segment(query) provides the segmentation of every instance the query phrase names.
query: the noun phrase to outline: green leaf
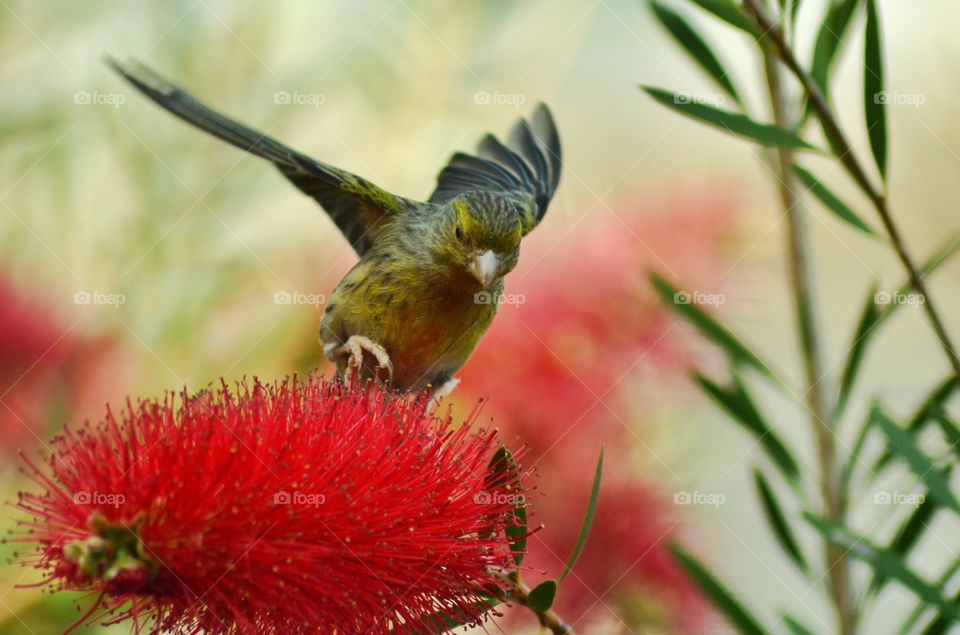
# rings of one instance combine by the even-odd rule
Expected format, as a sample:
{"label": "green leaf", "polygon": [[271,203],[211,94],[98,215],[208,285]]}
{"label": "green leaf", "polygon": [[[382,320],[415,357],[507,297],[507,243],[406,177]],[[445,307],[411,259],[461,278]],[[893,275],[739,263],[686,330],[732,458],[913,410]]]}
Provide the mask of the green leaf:
{"label": "green leaf", "polygon": [[810,571],[791,529],[770,484],[759,470],[754,469],[754,480],[765,516],[780,546],[792,561],[805,573]]}
{"label": "green leaf", "polygon": [[[950,399],[960,384],[955,376],[951,375],[928,394],[907,424],[906,431],[912,435],[918,434],[924,427],[926,423],[933,420],[943,408],[945,403]],[[871,471],[877,474],[885,468],[893,457],[892,451],[887,449],[876,462]]]}
{"label": "green leaf", "polygon": [[697,102],[687,96],[656,88],[644,86],[640,87],[657,102],[686,116],[730,133],[740,136],[769,147],[783,147],[798,150],[817,150],[792,132],[773,125],[759,123],[741,114],[722,110],[713,106]]}
{"label": "green leaf", "polygon": [[934,417],[939,426],[944,437],[948,444],[950,449],[955,455],[960,456],[960,428],[942,411]]}
{"label": "green leaf", "polygon": [[515,460],[512,453],[504,446],[500,446],[494,454],[489,463],[485,484],[490,489],[503,489],[512,490],[518,493],[517,502],[507,519],[504,526],[506,535],[517,566],[522,564],[526,551],[528,533],[525,499],[521,494],[520,487],[520,469]]}
{"label": "green leaf", "polygon": [[526,606],[535,612],[539,613],[543,613],[549,610],[552,606],[556,596],[558,588],[558,583],[554,580],[548,580],[543,582],[536,587],[529,593]]}
{"label": "green leaf", "polygon": [[753,23],[741,12],[739,6],[730,0],[689,0],[695,5],[717,17],[728,24],[748,34],[754,38],[758,37],[757,29]]}
{"label": "green leaf", "polygon": [[853,387],[857,379],[864,355],[871,337],[874,333],[880,317],[880,310],[876,301],[878,287],[874,286],[869,291],[863,306],[851,347],[849,351],[841,378],[841,384],[834,416],[838,420],[843,414]]}
{"label": "green leaf", "polygon": [[854,228],[872,237],[877,237],[877,233],[849,207],[824,185],[810,172],[795,164],[794,171],[804,185],[828,210],[832,212],[841,220],[847,223]]}
{"label": "green leaf", "polygon": [[842,472],[840,489],[841,495],[841,509],[846,508],[848,500],[850,488],[854,472],[860,464],[859,458],[865,444],[867,436],[872,426],[873,421],[872,417],[868,414],[861,425],[852,449],[847,459]]}
{"label": "green leaf", "polygon": [[960,515],[960,503],[951,490],[949,482],[942,473],[923,452],[909,433],[894,422],[881,410],[875,406],[871,415],[876,423],[887,436],[891,449],[895,455],[899,456],[907,463],[910,468],[924,483],[931,497],[940,505],[949,508]]}
{"label": "green leaf", "polygon": [[[953,626],[955,620],[946,615],[940,614],[935,617],[922,632],[921,635],[943,635]],[[953,576],[960,567],[960,559],[955,559],[951,565],[943,572],[938,580],[937,587],[942,593]],[[911,616],[914,622],[920,618],[925,610],[926,606],[922,604],[914,612]],[[960,590],[953,595],[953,602],[954,606],[960,608]],[[906,633],[912,625],[909,618],[901,629],[901,633]]]}
{"label": "green leaf", "polygon": [[742,103],[740,97],[727,72],[722,66],[710,47],[682,17],[656,0],[650,0],[650,5],[655,15],[667,30],[680,45],[720,88],[738,104]]}
{"label": "green leaf", "polygon": [[[925,530],[930,524],[935,513],[938,509],[932,498],[925,498],[905,522],[900,529],[890,545],[889,550],[905,561],[910,551],[917,543]],[[870,584],[870,592],[877,593],[884,587],[889,578],[876,574]]]}
{"label": "green leaf", "polygon": [[708,339],[722,348],[730,357],[734,361],[751,367],[782,385],[782,383],[763,361],[758,358],[738,337],[693,303],[689,302],[689,298],[661,276],[655,273],[650,276],[655,290],[665,304],[683,317],[696,328]]}
{"label": "green leaf", "polygon": [[722,584],[719,580],[715,577],[692,556],[676,544],[671,544],[669,548],[674,557],[683,568],[714,605],[742,635],[762,635],[767,632],[747,610]]}
{"label": "green leaf", "polygon": [[[861,315],[853,345],[847,359],[841,382],[841,390],[835,415],[839,420],[854,385],[860,365],[874,334],[879,331],[879,327],[892,317],[905,304],[897,302],[878,303],[880,296],[874,288],[874,293],[868,296]],[[938,250],[921,266],[921,274],[925,278],[932,274],[945,263],[960,249],[960,240],[953,239],[945,247]],[[912,292],[912,285],[908,282],[901,286],[893,295],[885,292],[884,297],[901,296]]]}
{"label": "green leaf", "polygon": [[751,399],[744,385],[737,376],[730,388],[724,388],[702,375],[694,373],[694,378],[710,398],[718,405],[735,421],[739,423],[756,437],[757,442],[765,451],[773,463],[791,484],[797,483],[799,475],[798,465],[791,453],[769,426]]}
{"label": "green leaf", "polygon": [[813,631],[809,629],[789,614],[785,614],[782,618],[785,624],[786,624],[792,635],[814,635]]}
{"label": "green leaf", "polygon": [[[833,0],[828,8],[824,19],[819,30],[815,45],[810,74],[823,95],[827,97],[829,93],[829,81],[834,62],[842,46],[845,34],[859,4],[858,0]],[[808,116],[810,110],[809,103],[804,119]]]}
{"label": "green leaf", "polygon": [[603,457],[604,456],[603,449],[601,449],[596,468],[590,496],[578,538],[574,548],[568,560],[563,573],[558,580],[561,582],[568,576],[583,550],[590,532],[596,510],[602,477]]}
{"label": "green leaf", "polygon": [[884,91],[884,78],[881,29],[875,0],[866,0],[866,16],[864,87],[864,97],[865,117],[871,149],[881,176],[886,179],[887,154],[886,95]]}
{"label": "green leaf", "polygon": [[955,619],[960,619],[960,615],[953,604],[942,595],[940,591],[909,569],[899,556],[872,543],[864,537],[857,535],[843,527],[810,513],[803,513],[806,520],[822,535],[830,542],[845,550],[849,555],[867,563],[875,573],[896,580],[923,600],[938,607],[942,611]]}

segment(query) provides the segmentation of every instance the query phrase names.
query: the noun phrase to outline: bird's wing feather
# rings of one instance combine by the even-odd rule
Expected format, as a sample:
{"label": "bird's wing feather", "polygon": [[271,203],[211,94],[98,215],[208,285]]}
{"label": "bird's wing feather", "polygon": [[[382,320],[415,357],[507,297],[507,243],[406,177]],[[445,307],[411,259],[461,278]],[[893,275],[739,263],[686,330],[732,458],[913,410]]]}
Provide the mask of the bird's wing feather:
{"label": "bird's wing feather", "polygon": [[524,233],[529,232],[542,219],[559,183],[562,162],[559,136],[549,109],[543,104],[538,104],[531,122],[522,119],[516,123],[505,144],[489,133],[478,144],[476,156],[457,152],[438,176],[438,185],[428,201],[436,203],[447,202],[463,192],[473,190],[490,190],[515,193],[523,197],[528,197],[534,202],[529,217],[523,219]]}
{"label": "bird's wing feather", "polygon": [[360,255],[367,251],[393,215],[404,210],[408,202],[358,176],[312,159],[263,134],[225,116],[204,105],[185,91],[142,64],[124,64],[108,59],[107,63],[136,88],[159,105],[181,119],[241,149],[271,161],[299,189],[316,200],[324,209]]}

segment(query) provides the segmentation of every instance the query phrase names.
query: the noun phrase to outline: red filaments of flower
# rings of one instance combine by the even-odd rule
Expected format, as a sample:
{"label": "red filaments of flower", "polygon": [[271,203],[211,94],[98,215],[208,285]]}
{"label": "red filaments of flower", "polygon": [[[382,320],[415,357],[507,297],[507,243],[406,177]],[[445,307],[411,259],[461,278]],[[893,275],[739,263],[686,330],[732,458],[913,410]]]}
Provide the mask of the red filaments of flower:
{"label": "red filaments of flower", "polygon": [[496,431],[475,428],[471,419],[461,426],[429,414],[425,401],[392,397],[371,386],[348,388],[312,376],[273,384],[241,383],[233,393],[226,384],[190,397],[186,393],[127,405],[119,417],[110,412],[99,424],[86,424],[55,439],[45,469],[26,459],[26,471],[43,491],[21,494],[17,505],[31,516],[14,540],[39,544],[37,552],[23,561],[47,572],[45,583],[55,590],[92,591],[91,608],[80,622],[133,620],[134,631],[189,633],[425,633],[442,631],[437,613],[475,624],[483,620],[482,589],[497,585],[490,572],[510,569],[513,564],[502,524],[520,495],[518,479],[491,478],[488,464],[498,445]]}

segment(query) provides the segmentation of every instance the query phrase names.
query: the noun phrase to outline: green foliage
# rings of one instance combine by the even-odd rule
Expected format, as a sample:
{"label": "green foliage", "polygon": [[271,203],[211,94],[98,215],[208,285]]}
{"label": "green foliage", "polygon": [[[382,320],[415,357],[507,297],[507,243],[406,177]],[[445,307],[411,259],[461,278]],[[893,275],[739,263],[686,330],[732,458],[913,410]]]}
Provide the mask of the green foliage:
{"label": "green foliage", "polygon": [[867,17],[866,22],[864,79],[864,99],[865,117],[869,140],[876,164],[882,176],[886,178],[887,153],[886,94],[884,90],[883,61],[879,19],[877,12],[876,0],[865,0]]}
{"label": "green foliage", "polygon": [[729,590],[694,557],[677,545],[671,545],[670,549],[673,555],[678,562],[719,611],[736,627],[739,633],[746,635],[763,635],[767,632]]}
{"label": "green foliage", "polygon": [[736,422],[740,424],[756,437],[756,441],[767,454],[770,459],[788,481],[795,483],[799,477],[800,472],[797,462],[791,453],[766,421],[751,399],[744,384],[736,375],[731,386],[725,388],[696,373],[695,379],[708,396],[713,400]]}
{"label": "green foliage", "polygon": [[[704,392],[725,413],[749,433],[788,486],[781,495],[764,470],[754,469],[753,479],[759,504],[770,532],[785,557],[810,579],[829,580],[829,568],[805,556],[798,537],[813,530],[823,549],[832,546],[872,574],[861,588],[850,588],[854,624],[870,606],[868,600],[893,581],[912,592],[919,601],[899,632],[945,633],[960,622],[960,592],[951,598],[946,590],[960,566],[954,552],[935,583],[911,567],[911,554],[929,541],[930,527],[940,515],[960,516],[960,500],[951,487],[952,468],[960,459],[960,430],[947,408],[960,383],[953,374],[934,387],[903,426],[876,404],[860,422],[851,446],[840,436],[870,353],[887,323],[906,305],[902,296],[917,292],[909,281],[890,294],[874,283],[867,291],[834,388],[836,401],[822,408],[826,422],[810,406],[811,423],[817,434],[821,475],[801,471],[794,454],[756,403],[739,371],[747,367],[770,379],[800,404],[811,387],[790,388],[744,340],[698,306],[680,301],[677,286],[654,274],[652,283],[662,301],[726,354],[732,382],[725,386],[697,372],[692,375]],[[846,136],[830,118],[829,98],[835,68],[861,6],[866,10],[862,86],[865,133],[878,173],[887,182],[889,150],[883,39],[877,0],[830,0],[812,41],[798,46],[814,52],[808,67],[797,61],[795,27],[799,2],[747,0],[741,4],[722,1],[690,0],[692,4],[746,35],[764,59],[770,98],[780,126],[753,115],[731,112],[685,98],[684,94],[643,86],[643,90],[657,102],[682,115],[779,152],[767,153],[796,175],[800,185],[848,228],[876,239],[878,234],[856,209],[793,159],[797,152],[816,150],[805,131],[817,91],[828,101],[816,110],[835,158],[880,214],[892,243],[900,247],[885,203],[886,189],[874,190],[858,161],[844,145]],[[852,497],[873,491],[874,479],[894,463],[908,467],[926,493],[913,511],[897,521],[893,537],[881,541],[854,529]],[[654,0],[649,0],[658,20],[702,70],[742,108],[741,92],[726,82],[726,70],[693,23]],[[739,633],[766,632],[731,591],[701,563],[679,547],[672,548],[677,561]],[[956,238],[917,268],[900,250],[900,259],[926,279],[959,251]],[[809,635],[813,632],[791,614],[782,614],[781,623],[792,635]],[[770,77],[784,66],[792,72],[793,87]],[[798,339],[808,356],[818,343],[806,332]],[[842,600],[825,581],[821,587],[838,608]],[[928,451],[934,427],[939,433],[940,453]],[[794,289],[797,303],[811,302],[799,284]],[[814,488],[829,504],[807,498]],[[861,584],[862,576],[847,575],[847,584]],[[823,496],[820,482],[825,482],[831,496]],[[757,25],[777,25],[761,34]],[[824,451],[823,438],[837,446]],[[779,101],[798,94],[795,103]],[[834,477],[834,457],[841,470]],[[787,510],[803,509],[799,517]],[[852,632],[848,621],[841,630]]]}
{"label": "green foliage", "polygon": [[527,601],[527,607],[539,613],[542,613],[550,610],[556,597],[558,586],[557,580],[546,580],[530,591]]}
{"label": "green foliage", "polygon": [[791,132],[770,124],[762,124],[740,114],[726,111],[708,104],[699,103],[685,95],[675,93],[658,88],[642,86],[643,90],[657,102],[686,116],[719,129],[769,147],[782,147],[800,150],[815,150],[813,146]]}
{"label": "green foliage", "polygon": [[772,487],[759,469],[754,471],[754,480],[757,491],[765,516],[772,531],[779,544],[786,554],[797,566],[802,572],[807,573],[809,569],[785,514],[782,510]]}
{"label": "green foliage", "polygon": [[849,207],[812,174],[800,166],[794,165],[794,171],[803,184],[830,211],[836,215],[839,219],[860,231],[872,237],[876,237],[876,232]]}
{"label": "green foliage", "polygon": [[655,290],[664,303],[700,331],[702,335],[723,349],[735,364],[748,366],[771,378],[776,379],[775,375],[763,361],[743,343],[741,339],[696,305],[692,303],[680,301],[683,295],[678,289],[659,274],[653,273],[650,278]]}
{"label": "green foliage", "polygon": [[587,507],[578,537],[577,541],[565,567],[564,571],[559,580],[561,582],[568,576],[579,557],[586,543],[596,511],[596,506],[599,499],[600,486],[602,477],[603,457],[603,450],[601,450],[596,467],[595,474]]}
{"label": "green foliage", "polygon": [[656,17],[680,45],[720,88],[738,104],[743,103],[727,72],[723,67],[710,47],[681,16],[655,0],[651,0],[650,5]]}

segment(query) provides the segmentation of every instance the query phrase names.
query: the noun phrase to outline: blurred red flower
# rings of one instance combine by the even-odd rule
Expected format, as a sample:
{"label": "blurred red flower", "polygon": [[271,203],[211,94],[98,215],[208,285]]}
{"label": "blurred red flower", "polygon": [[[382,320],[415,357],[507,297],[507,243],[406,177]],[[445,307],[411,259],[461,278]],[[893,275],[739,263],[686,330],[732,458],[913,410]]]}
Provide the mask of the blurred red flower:
{"label": "blurred red flower", "polygon": [[0,275],[0,383],[0,437],[3,441],[1,450],[14,448],[24,438],[40,432],[39,422],[52,401],[57,381],[57,371],[79,346],[79,340],[54,320],[50,312],[36,301],[29,299],[7,279]]}
{"label": "blurred red flower", "polygon": [[[654,269],[703,291],[711,290],[734,234],[736,210],[732,199],[707,190],[643,203],[629,202],[594,213],[559,234],[533,233],[519,269],[509,277],[499,316],[462,374],[462,392],[490,399],[488,408],[506,436],[516,436],[529,446],[528,460],[535,464],[547,491],[560,482],[564,491],[583,495],[585,505],[599,448],[605,446],[607,472],[592,536],[573,576],[564,583],[582,586],[580,590],[560,589],[557,611],[566,616],[611,616],[603,604],[626,596],[625,589],[645,588],[666,609],[662,627],[689,634],[708,610],[665,550],[678,521],[665,514],[667,505],[650,479],[638,476],[629,455],[644,440],[636,423],[643,420],[637,395],[645,377],[656,376],[658,393],[665,378],[680,377],[693,360],[675,316],[654,296],[648,278]],[[531,555],[525,562],[556,577],[574,544],[580,520],[568,496],[548,498],[536,513],[546,529],[531,540]]]}
{"label": "blurred red flower", "polygon": [[[45,425],[54,411],[58,418],[83,418],[93,407],[101,408],[105,390],[116,383],[115,377],[128,371],[126,362],[109,340],[83,334],[79,326],[66,324],[58,317],[49,303],[28,293],[0,273],[0,453],[14,451],[20,444],[37,442],[45,433]],[[113,375],[108,384],[104,380],[104,371],[108,366]]]}
{"label": "blurred red flower", "polygon": [[493,584],[489,569],[511,568],[512,560],[503,530],[503,515],[513,509],[519,480],[491,476],[488,464],[497,446],[497,433],[428,415],[425,401],[389,396],[374,388],[347,388],[312,377],[270,384],[242,384],[233,396],[225,384],[214,390],[128,405],[119,419],[110,412],[97,426],[89,423],[54,440],[46,471],[26,462],[42,493],[22,493],[18,506],[32,516],[29,533],[18,537],[21,542],[39,542],[38,552],[25,561],[47,572],[47,583],[57,589],[92,591],[99,596],[81,622],[134,620],[135,631],[150,623],[151,632],[332,633],[438,632],[439,628],[422,620],[439,612],[481,622],[477,587]]}

